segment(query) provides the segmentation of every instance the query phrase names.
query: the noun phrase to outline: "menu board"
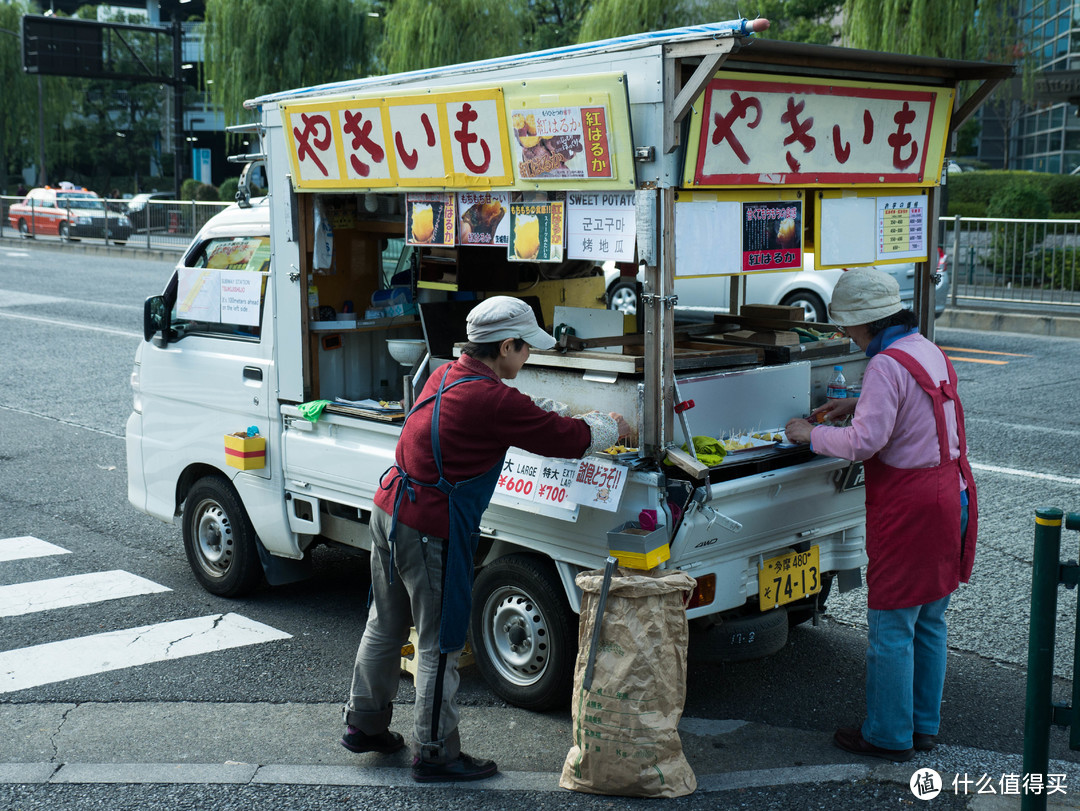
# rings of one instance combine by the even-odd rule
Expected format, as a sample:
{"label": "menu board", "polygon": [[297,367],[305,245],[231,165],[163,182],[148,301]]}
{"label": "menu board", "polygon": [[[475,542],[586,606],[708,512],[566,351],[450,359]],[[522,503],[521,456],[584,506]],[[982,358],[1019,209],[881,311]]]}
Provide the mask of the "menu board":
{"label": "menu board", "polygon": [[904,197],[877,197],[878,259],[924,258],[927,254],[926,245],[926,217],[928,198],[924,195],[913,195]]}

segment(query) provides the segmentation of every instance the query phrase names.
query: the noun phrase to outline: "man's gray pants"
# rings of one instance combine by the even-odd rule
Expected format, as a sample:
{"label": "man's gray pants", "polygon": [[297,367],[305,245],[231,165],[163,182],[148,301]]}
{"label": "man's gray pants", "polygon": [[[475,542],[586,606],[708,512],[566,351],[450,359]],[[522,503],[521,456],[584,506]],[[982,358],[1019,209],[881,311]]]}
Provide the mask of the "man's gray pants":
{"label": "man's gray pants", "polygon": [[455,760],[460,752],[456,695],[460,680],[457,667],[460,650],[445,654],[439,653],[446,540],[423,534],[399,522],[395,539],[393,583],[390,582],[390,549],[387,541],[392,517],[376,506],[372,512],[370,527],[372,540],[371,571],[373,595],[366,625],[357,653],[345,721],[368,735],[379,734],[390,726],[401,673],[401,647],[408,642],[410,627],[417,627],[414,727],[411,743],[413,755],[427,762],[444,763]]}

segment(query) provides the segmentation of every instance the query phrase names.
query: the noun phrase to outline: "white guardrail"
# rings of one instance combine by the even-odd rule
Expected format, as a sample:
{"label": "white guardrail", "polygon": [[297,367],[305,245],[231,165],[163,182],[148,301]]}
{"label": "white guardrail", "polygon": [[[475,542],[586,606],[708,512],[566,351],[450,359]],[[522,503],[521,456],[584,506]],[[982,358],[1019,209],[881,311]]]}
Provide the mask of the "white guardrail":
{"label": "white guardrail", "polygon": [[[974,218],[957,216],[939,218],[938,244],[947,252],[952,279],[950,306],[1000,302],[1017,307],[1030,306],[1080,311],[1080,220]],[[183,250],[205,222],[229,204],[216,202],[149,200],[143,209],[131,211],[126,200],[106,199],[109,210],[126,215],[131,225],[125,245],[150,249]],[[20,197],[0,195],[3,217],[0,226],[0,237],[19,237],[19,224],[9,216],[10,206],[21,201]],[[33,212],[26,233],[43,242],[62,238],[37,222]],[[81,238],[92,242],[119,242],[106,236]]]}
{"label": "white guardrail", "polygon": [[[103,198],[111,217],[122,215],[127,218],[128,226],[122,226],[112,221],[112,237],[101,227],[101,234],[71,235],[70,239],[84,240],[90,243],[114,243],[141,248],[183,251],[198,231],[209,219],[229,204],[221,202],[150,200],[139,210],[129,210],[129,200]],[[3,218],[0,222],[0,237],[26,237],[45,242],[62,240],[55,224],[55,208],[51,219],[47,210],[31,206],[14,216],[10,210],[13,205],[22,203],[22,197],[8,195],[0,197]],[[26,226],[20,232],[20,221]]]}

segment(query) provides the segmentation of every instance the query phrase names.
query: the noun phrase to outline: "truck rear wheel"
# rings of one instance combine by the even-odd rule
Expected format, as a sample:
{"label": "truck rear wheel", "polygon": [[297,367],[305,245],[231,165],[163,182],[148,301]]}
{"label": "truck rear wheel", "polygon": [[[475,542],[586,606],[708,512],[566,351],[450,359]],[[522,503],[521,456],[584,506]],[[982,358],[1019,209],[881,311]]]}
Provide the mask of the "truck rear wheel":
{"label": "truck rear wheel", "polygon": [[787,612],[781,609],[776,609],[763,613],[754,613],[743,616],[727,617],[707,630],[695,632],[690,639],[688,660],[700,662],[732,662],[747,661],[772,655],[782,649],[786,643],[788,635],[788,623]]}
{"label": "truck rear wheel", "polygon": [[185,551],[194,576],[207,591],[223,597],[239,597],[249,592],[261,582],[262,570],[256,546],[256,535],[244,508],[232,485],[221,477],[209,476],[198,480],[188,493],[183,510],[182,521]]}
{"label": "truck rear wheel", "polygon": [[471,628],[472,647],[479,670],[496,694],[509,703],[530,710],[541,711],[564,705],[569,701],[573,682],[573,664],[577,654],[576,624],[557,573],[549,563],[524,555],[512,555],[497,560],[480,571],[474,583]]}

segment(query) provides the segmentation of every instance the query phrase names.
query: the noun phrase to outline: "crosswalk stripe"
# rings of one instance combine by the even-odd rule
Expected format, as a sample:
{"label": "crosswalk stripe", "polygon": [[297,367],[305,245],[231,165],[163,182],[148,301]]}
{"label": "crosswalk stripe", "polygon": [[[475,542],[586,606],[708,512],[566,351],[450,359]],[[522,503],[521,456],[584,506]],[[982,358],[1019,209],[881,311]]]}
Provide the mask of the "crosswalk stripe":
{"label": "crosswalk stripe", "polygon": [[141,595],[170,591],[170,589],[146,579],[120,570],[69,576],[31,582],[0,586],[0,617],[8,617]]}
{"label": "crosswalk stripe", "polygon": [[29,558],[63,554],[71,554],[68,550],[31,536],[21,536],[17,537],[0,539],[0,562],[4,562]]}
{"label": "crosswalk stripe", "polygon": [[228,613],[160,623],[27,647],[0,653],[0,694],[105,672],[266,642],[292,638],[290,634],[233,613]]}

